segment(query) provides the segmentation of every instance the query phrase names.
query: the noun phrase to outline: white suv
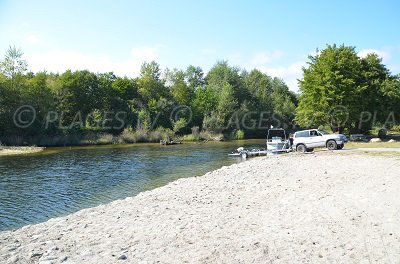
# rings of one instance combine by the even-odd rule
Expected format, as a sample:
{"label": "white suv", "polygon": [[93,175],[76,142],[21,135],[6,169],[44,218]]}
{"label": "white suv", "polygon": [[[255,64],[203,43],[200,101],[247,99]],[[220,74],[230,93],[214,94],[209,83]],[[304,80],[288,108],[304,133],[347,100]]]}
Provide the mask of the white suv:
{"label": "white suv", "polygon": [[301,152],[311,151],[315,148],[320,147],[326,147],[330,150],[341,149],[344,147],[344,143],[348,141],[345,135],[341,134],[330,134],[322,130],[314,129],[309,129],[311,130],[296,131],[293,137],[293,147],[296,151]]}

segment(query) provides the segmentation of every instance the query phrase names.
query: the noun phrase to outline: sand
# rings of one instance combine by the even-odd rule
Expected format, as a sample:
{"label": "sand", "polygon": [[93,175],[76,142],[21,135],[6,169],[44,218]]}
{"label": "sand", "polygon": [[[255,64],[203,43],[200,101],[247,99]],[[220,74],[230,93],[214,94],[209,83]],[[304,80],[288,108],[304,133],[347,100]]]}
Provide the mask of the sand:
{"label": "sand", "polygon": [[339,155],[326,153],[284,155],[277,157],[256,158],[211,172],[203,176],[181,179],[160,188],[139,194],[135,197],[117,201],[38,224],[0,233],[0,263],[207,263],[400,263],[400,159],[395,157],[376,157],[352,155]]}
{"label": "sand", "polygon": [[0,149],[0,156],[18,155],[29,154],[37,153],[42,151],[46,148],[42,147],[7,147],[1,146]]}

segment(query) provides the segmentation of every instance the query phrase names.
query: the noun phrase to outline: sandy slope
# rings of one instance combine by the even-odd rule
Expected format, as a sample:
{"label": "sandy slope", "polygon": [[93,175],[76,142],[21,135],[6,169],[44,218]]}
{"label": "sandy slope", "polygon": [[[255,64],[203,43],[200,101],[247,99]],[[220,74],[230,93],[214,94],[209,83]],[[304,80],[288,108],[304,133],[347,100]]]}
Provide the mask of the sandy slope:
{"label": "sandy slope", "polygon": [[229,263],[400,263],[400,159],[391,158],[319,153],[306,155],[292,155],[254,159],[209,173],[202,177],[182,179],[160,188],[142,193],[135,197],[80,211],[67,217],[57,218],[38,225],[27,226],[12,232],[0,232],[0,263],[18,262],[67,263]]}

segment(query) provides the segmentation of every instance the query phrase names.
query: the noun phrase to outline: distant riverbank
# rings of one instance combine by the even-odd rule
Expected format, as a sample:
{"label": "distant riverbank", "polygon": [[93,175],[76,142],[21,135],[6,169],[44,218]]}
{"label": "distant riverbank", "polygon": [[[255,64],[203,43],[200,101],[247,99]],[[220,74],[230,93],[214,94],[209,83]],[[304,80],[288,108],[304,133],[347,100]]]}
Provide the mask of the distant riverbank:
{"label": "distant riverbank", "polygon": [[143,192],[133,198],[127,198],[38,224],[26,226],[18,230],[0,232],[0,262],[58,262],[69,261],[75,263],[113,263],[126,261],[127,263],[186,262],[194,263],[219,262],[267,263],[272,262],[288,263],[292,262],[331,263],[335,262],[356,263],[370,262],[389,263],[400,259],[400,216],[398,212],[400,201],[397,196],[400,191],[400,179],[398,173],[400,166],[398,158],[351,155],[338,155],[334,152],[323,152],[308,155],[298,154],[257,158],[208,173],[201,177],[181,179],[151,191]]}
{"label": "distant riverbank", "polygon": [[40,152],[44,150],[46,148],[42,147],[9,147],[1,146],[0,149],[0,156],[18,155],[27,154],[31,154]]}
{"label": "distant riverbank", "polygon": [[102,132],[85,131],[81,133],[60,135],[42,135],[29,137],[13,136],[4,136],[0,138],[0,142],[8,146],[31,146],[50,147],[73,146],[96,145],[124,144],[145,143],[160,143],[160,141],[164,141],[168,142],[174,140],[174,141],[197,142],[217,141],[230,140],[241,140],[245,139],[244,133],[239,135],[237,133],[229,134],[216,134],[203,131],[185,135],[177,135],[169,129],[160,128],[155,130],[130,130],[126,129],[119,134],[114,134]]}

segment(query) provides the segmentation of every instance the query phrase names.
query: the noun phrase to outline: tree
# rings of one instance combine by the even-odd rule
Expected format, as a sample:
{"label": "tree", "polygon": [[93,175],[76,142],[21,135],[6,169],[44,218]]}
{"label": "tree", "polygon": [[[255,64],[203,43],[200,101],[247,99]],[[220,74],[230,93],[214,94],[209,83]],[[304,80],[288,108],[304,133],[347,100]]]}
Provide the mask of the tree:
{"label": "tree", "polygon": [[168,96],[168,91],[165,87],[163,82],[161,79],[161,73],[159,65],[154,61],[148,63],[144,62],[141,68],[139,79],[137,79],[138,87],[138,91],[146,103],[153,99],[157,100],[162,97],[167,98]]}
{"label": "tree", "polygon": [[63,113],[63,121],[64,125],[72,128],[73,122],[81,127],[89,114],[97,109],[103,109],[104,99],[104,90],[103,90],[97,75],[86,70],[73,72],[67,71],[60,76],[61,85],[61,89],[58,93],[59,110]]}
{"label": "tree", "polygon": [[203,124],[203,120],[205,116],[210,114],[213,110],[214,111],[217,104],[217,96],[212,89],[207,86],[208,87],[199,87],[195,92],[193,101],[191,105],[192,105],[193,115],[193,121],[194,125],[200,126]]}
{"label": "tree", "polygon": [[293,92],[291,92],[286,84],[282,80],[278,78],[274,78],[272,82],[273,90],[271,96],[272,101],[273,105],[273,110],[274,116],[271,123],[276,126],[282,127],[286,129],[292,124],[295,117],[296,101],[296,97]]}
{"label": "tree", "polygon": [[[393,99],[385,93],[385,84],[389,84],[389,80],[390,76],[389,71],[382,63],[382,61],[376,53],[372,53],[361,59],[363,75],[363,79],[362,104],[362,109],[366,121],[361,120],[358,125],[358,129],[363,132],[369,130],[373,125],[373,121],[378,121],[384,123],[391,109],[390,104]],[[375,116],[375,118],[371,117]]]}
{"label": "tree", "polygon": [[382,105],[382,108],[385,108],[385,114],[380,120],[383,124],[390,120],[389,115],[393,114],[391,113],[396,113],[396,114],[400,113],[400,74],[398,74],[398,75],[390,77],[383,82],[381,91],[382,91],[384,98],[384,100],[378,105]]}
{"label": "tree", "polygon": [[191,103],[193,98],[194,92],[195,91],[193,87],[188,85],[185,80],[185,74],[182,70],[174,70],[169,72],[167,77],[169,80],[171,86],[170,87],[170,91],[173,98],[175,102],[179,105],[184,105],[189,106]]}
{"label": "tree", "polygon": [[219,98],[217,107],[217,111],[219,115],[222,120],[227,121],[231,116],[238,106],[237,100],[234,96],[233,88],[232,87],[229,83],[225,83],[222,88],[221,93],[220,91]]}
{"label": "tree", "polygon": [[50,130],[48,125],[46,130],[46,119],[49,112],[56,110],[55,96],[53,92],[48,85],[48,77],[47,73],[43,72],[39,72],[34,75],[28,80],[25,88],[22,92],[22,103],[25,105],[30,105],[35,109],[36,113],[36,119],[34,123],[28,128],[24,129],[24,133],[32,135],[48,134],[56,131],[53,125]]}
{"label": "tree", "polygon": [[204,76],[203,70],[199,67],[196,67],[191,65],[189,66],[188,66],[185,73],[185,77],[187,84],[190,89],[190,90],[195,91],[200,88],[204,86],[206,83]]}
{"label": "tree", "polygon": [[215,65],[211,68],[207,75],[207,85],[217,93],[221,92],[224,85],[228,83],[232,87],[233,96],[237,99],[239,104],[249,98],[249,94],[248,91],[244,85],[243,79],[241,75],[239,74],[240,70],[239,68],[229,66],[227,61],[220,61]]}
{"label": "tree", "polygon": [[308,68],[303,68],[303,78],[300,82],[300,88],[301,94],[299,98],[299,105],[296,110],[296,120],[300,126],[307,127],[325,125],[330,125],[333,130],[343,132],[345,127],[352,131],[355,130],[363,104],[361,103],[364,99],[362,95],[365,88],[362,82],[363,77],[362,70],[362,66],[354,47],[328,45],[326,49],[314,56],[309,56]]}
{"label": "tree", "polygon": [[137,82],[134,80],[126,77],[120,78],[122,77],[116,77],[114,81],[112,83],[112,92],[115,96],[116,93],[116,95],[124,100],[131,100],[138,97],[138,93]]}
{"label": "tree", "polygon": [[272,95],[273,87],[272,78],[269,76],[254,68],[250,73],[245,75],[244,80],[245,84],[253,98],[257,103],[257,108],[263,111],[267,111],[272,110],[273,103],[272,100]]}
{"label": "tree", "polygon": [[12,89],[16,89],[20,87],[21,80],[23,76],[23,75],[27,70],[27,63],[23,58],[22,60],[23,53],[20,48],[19,50],[14,46],[10,46],[6,53],[4,58],[2,62],[1,60],[0,67],[0,69],[3,74],[10,80],[10,88]]}

